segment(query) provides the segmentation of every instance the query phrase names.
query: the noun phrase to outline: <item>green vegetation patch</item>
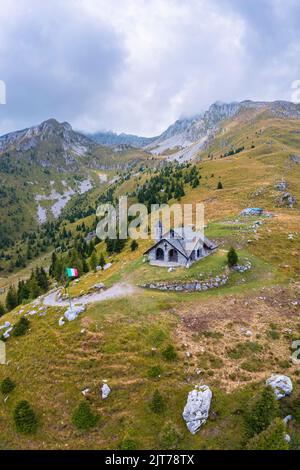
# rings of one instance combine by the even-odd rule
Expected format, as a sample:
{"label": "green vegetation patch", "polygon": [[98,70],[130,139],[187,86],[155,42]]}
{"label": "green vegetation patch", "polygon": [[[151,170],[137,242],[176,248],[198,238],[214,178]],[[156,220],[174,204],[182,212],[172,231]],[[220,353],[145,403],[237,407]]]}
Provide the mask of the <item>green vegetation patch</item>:
{"label": "green vegetation patch", "polygon": [[232,359],[238,360],[239,359],[248,357],[261,352],[263,350],[263,346],[256,342],[246,341],[248,342],[243,343],[239,343],[233,348],[228,350],[227,355]]}

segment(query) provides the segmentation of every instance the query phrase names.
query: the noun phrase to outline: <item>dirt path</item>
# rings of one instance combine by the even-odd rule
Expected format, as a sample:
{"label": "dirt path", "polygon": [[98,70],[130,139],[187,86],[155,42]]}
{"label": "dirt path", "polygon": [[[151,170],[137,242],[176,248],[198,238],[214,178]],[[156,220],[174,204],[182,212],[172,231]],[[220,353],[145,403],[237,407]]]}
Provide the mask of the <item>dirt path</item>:
{"label": "dirt path", "polygon": [[[87,294],[80,297],[72,298],[72,303],[77,304],[86,305],[86,304],[99,302],[114,298],[131,295],[135,294],[136,288],[129,284],[117,284],[106,290],[96,293]],[[58,294],[61,291],[57,290],[50,293],[44,297],[43,301],[44,305],[49,306],[67,307],[69,304],[68,300],[61,300],[57,298]]]}

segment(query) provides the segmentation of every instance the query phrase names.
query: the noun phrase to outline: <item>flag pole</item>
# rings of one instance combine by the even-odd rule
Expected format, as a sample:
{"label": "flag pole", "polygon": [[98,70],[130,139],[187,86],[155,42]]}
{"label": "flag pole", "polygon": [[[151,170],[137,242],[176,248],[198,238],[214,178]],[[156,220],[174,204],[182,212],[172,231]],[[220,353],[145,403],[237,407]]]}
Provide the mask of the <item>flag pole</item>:
{"label": "flag pole", "polygon": [[68,296],[68,297],[70,308],[72,311],[71,296],[70,298],[69,285],[69,280],[68,275],[67,273],[66,279],[66,283],[65,288],[67,292]]}
{"label": "flag pole", "polygon": [[70,278],[74,279],[74,278],[78,277],[78,270],[76,269],[70,268],[66,268],[66,287],[68,294],[69,302],[71,311],[72,309],[71,297],[70,295],[69,288]]}
{"label": "flag pole", "polygon": [[71,297],[70,298],[69,286],[69,282],[68,280],[67,287],[68,294],[69,300],[70,308],[72,311]]}

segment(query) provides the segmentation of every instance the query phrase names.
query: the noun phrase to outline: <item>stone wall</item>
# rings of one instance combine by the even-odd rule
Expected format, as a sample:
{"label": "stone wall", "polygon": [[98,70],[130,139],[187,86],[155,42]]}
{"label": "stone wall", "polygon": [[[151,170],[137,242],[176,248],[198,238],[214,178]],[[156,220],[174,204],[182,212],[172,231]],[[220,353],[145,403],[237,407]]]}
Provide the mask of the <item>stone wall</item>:
{"label": "stone wall", "polygon": [[182,291],[186,292],[201,291],[205,291],[214,288],[218,288],[226,284],[228,280],[228,274],[223,274],[207,280],[198,280],[186,282],[173,281],[165,282],[167,281],[159,282],[155,282],[147,284],[143,284],[141,287],[160,290],[169,291]]}

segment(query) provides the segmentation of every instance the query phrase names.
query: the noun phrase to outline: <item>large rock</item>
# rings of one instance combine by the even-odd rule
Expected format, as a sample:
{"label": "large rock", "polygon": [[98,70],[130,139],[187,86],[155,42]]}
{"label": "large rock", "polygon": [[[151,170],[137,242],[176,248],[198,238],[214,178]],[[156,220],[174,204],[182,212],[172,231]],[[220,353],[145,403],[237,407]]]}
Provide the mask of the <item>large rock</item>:
{"label": "large rock", "polygon": [[12,324],[8,321],[7,321],[3,324],[5,325],[0,326],[0,330],[3,329],[9,328],[11,325]]}
{"label": "large rock", "polygon": [[8,339],[10,336],[10,334],[13,329],[12,325],[11,327],[7,329],[3,335],[4,340],[5,339]]}
{"label": "large rock", "polygon": [[212,398],[212,393],[209,387],[205,385],[197,385],[188,395],[187,402],[184,409],[183,414],[183,419],[186,421],[187,427],[192,434],[195,434],[199,429],[206,421],[208,417]]}
{"label": "large rock", "polygon": [[278,374],[278,375],[274,374],[270,378],[266,380],[266,384],[272,387],[274,391],[275,397],[279,400],[284,397],[289,395],[292,393],[293,387],[291,379],[287,376]]}
{"label": "large rock", "polygon": [[70,307],[65,311],[64,315],[67,320],[72,321],[76,319],[78,315],[84,311],[85,309],[86,308],[82,305],[78,305],[80,306],[74,306]]}
{"label": "large rock", "polygon": [[102,399],[106,399],[109,395],[111,391],[110,387],[106,384],[108,383],[103,383],[101,390],[102,394]]}

